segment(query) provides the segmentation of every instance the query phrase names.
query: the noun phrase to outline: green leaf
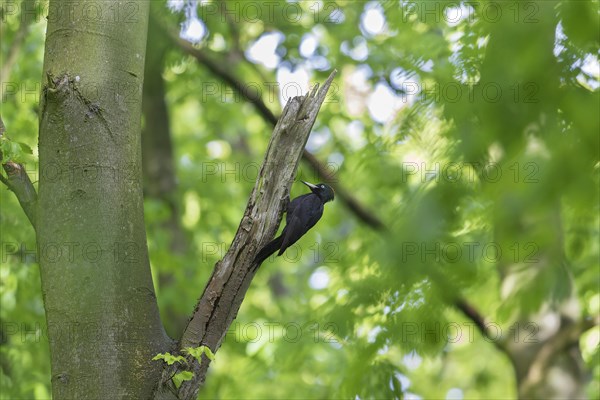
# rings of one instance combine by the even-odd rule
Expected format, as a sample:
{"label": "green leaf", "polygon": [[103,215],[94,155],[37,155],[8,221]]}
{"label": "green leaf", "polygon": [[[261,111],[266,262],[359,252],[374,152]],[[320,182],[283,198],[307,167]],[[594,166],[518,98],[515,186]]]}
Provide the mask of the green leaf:
{"label": "green leaf", "polygon": [[22,152],[28,154],[33,154],[32,148],[27,145],[27,144],[20,142],[16,142],[20,147]]}
{"label": "green leaf", "polygon": [[199,362],[201,361],[201,357],[203,353],[204,354],[212,361],[216,360],[215,359],[215,355],[211,350],[211,349],[206,346],[200,346],[195,348],[189,347],[188,347],[183,350],[192,356]]}
{"label": "green leaf", "polygon": [[164,360],[168,365],[172,365],[176,362],[181,363],[187,363],[184,356],[178,355],[180,356],[175,356],[167,352],[168,353],[160,353],[155,356],[152,360]]}
{"label": "green leaf", "polygon": [[173,381],[175,384],[178,389],[184,381],[190,380],[194,377],[194,373],[190,371],[183,371],[176,373],[173,377]]}
{"label": "green leaf", "polygon": [[10,161],[20,163],[26,161],[27,155],[33,153],[32,149],[24,143],[11,141],[5,134],[4,136],[0,137],[0,150],[2,153],[2,162],[6,163]]}
{"label": "green leaf", "polygon": [[205,346],[204,353],[211,361],[215,361],[215,355],[210,348],[206,347]]}

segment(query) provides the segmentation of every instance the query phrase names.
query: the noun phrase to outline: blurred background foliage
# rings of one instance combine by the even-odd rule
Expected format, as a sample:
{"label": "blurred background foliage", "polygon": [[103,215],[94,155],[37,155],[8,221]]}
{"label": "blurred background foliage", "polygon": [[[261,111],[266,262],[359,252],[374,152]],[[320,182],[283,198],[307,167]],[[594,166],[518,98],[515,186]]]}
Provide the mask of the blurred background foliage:
{"label": "blurred background foliage", "polygon": [[[382,231],[361,222],[340,200],[328,205],[320,224],[284,256],[263,264],[215,360],[201,398],[515,398],[518,390],[511,358],[477,328],[476,320],[458,305],[467,302],[487,321],[497,342],[526,344],[527,320],[536,326],[541,311],[559,309],[568,302],[578,304],[569,317],[579,321],[599,315],[599,51],[598,1],[465,2],[399,1],[310,1],[291,2],[153,1],[146,86],[159,79],[165,86],[156,90],[166,109],[161,130],[152,114],[146,113],[144,135],[164,134],[171,147],[144,150],[147,183],[145,211],[151,263],[162,317],[171,336],[178,338],[213,267],[224,254],[239,224],[272,130],[271,122],[247,98],[232,89],[223,76],[232,76],[277,116],[288,97],[305,93],[312,84],[323,81],[334,67],[339,74],[319,115],[307,147],[333,175],[333,179],[386,226]],[[50,369],[34,233],[14,196],[2,187],[0,293],[0,398],[50,398]],[[33,181],[37,181],[37,121],[47,2],[2,2],[2,116],[7,127],[6,139],[27,144],[34,152],[22,159]],[[591,399],[600,397],[598,356],[599,330],[597,326],[581,333],[579,344],[589,379],[584,391]],[[170,29],[193,41],[215,70],[188,54],[167,34]],[[297,177],[313,182],[322,180],[314,166],[303,162]],[[292,198],[306,191],[301,185],[293,185]]]}

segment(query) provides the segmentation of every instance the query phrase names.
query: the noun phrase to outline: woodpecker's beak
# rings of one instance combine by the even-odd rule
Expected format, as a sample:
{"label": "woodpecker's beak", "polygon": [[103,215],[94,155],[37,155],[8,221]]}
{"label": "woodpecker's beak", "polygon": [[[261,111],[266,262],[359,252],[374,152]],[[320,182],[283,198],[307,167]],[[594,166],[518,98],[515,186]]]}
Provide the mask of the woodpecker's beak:
{"label": "woodpecker's beak", "polygon": [[312,190],[319,188],[317,186],[307,182],[303,181],[300,181],[307,186]]}

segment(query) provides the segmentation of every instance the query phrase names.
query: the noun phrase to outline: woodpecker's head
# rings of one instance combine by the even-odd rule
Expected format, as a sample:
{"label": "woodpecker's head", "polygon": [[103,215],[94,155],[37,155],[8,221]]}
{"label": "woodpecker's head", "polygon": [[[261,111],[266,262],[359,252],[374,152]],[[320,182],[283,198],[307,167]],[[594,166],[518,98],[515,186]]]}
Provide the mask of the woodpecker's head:
{"label": "woodpecker's head", "polygon": [[328,185],[321,183],[314,185],[304,181],[300,181],[304,184],[309,187],[311,191],[315,194],[325,203],[334,200],[335,191]]}

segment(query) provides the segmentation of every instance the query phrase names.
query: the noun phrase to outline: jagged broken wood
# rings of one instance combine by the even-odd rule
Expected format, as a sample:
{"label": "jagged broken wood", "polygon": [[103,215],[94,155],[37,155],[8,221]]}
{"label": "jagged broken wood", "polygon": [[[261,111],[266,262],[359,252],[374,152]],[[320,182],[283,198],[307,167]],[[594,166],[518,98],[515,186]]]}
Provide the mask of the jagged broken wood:
{"label": "jagged broken wood", "polygon": [[[252,279],[256,271],[252,265],[255,255],[262,246],[270,241],[276,232],[289,197],[289,192],[312,127],[334,77],[337,71],[333,71],[319,91],[317,84],[307,96],[293,97],[286,105],[271,137],[259,174],[242,219],[232,243],[224,258],[217,263],[179,343],[178,351],[191,347],[206,346],[216,353],[231,323],[235,318]],[[193,378],[182,383],[176,390],[171,379],[181,366],[166,369],[157,391],[156,398],[164,398],[167,392],[175,393],[178,399],[195,399],[200,387],[204,382],[210,361],[204,354],[200,364],[192,357],[187,355],[188,369],[194,372]]]}

